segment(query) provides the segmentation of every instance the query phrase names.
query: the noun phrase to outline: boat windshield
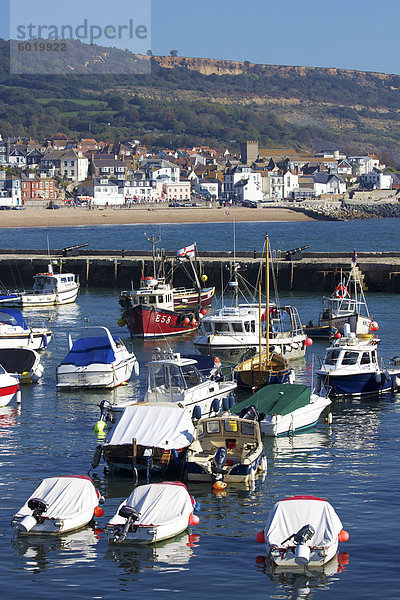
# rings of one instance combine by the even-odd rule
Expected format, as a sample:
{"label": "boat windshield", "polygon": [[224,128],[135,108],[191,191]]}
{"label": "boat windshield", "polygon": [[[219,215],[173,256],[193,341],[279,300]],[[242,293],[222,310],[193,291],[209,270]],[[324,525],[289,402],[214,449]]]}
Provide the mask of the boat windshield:
{"label": "boat windshield", "polygon": [[325,358],[325,364],[330,365],[335,365],[338,359],[340,354],[340,350],[330,350],[332,351],[328,351]]}
{"label": "boat windshield", "polygon": [[358,352],[352,351],[346,351],[344,354],[342,361],[342,365],[353,365],[357,364],[360,355]]}
{"label": "boat windshield", "polygon": [[181,370],[187,389],[198,385],[207,380],[202,373],[198,370],[195,364],[182,366]]}

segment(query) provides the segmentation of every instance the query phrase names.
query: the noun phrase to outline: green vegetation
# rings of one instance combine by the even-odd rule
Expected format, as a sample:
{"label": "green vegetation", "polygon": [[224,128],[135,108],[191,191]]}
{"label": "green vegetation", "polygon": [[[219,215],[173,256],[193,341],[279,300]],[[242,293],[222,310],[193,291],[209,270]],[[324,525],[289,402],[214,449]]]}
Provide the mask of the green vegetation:
{"label": "green vegetation", "polygon": [[[235,75],[204,75],[190,66],[190,59],[177,58],[174,68],[163,68],[156,57],[148,56],[152,66],[151,74],[124,75],[135,61],[134,55],[127,51],[86,46],[75,42],[73,69],[79,75],[11,75],[8,71],[8,43],[0,39],[0,132],[4,136],[13,135],[30,136],[40,139],[58,132],[75,137],[93,137],[108,140],[139,138],[141,142],[154,148],[205,144],[237,150],[239,141],[246,139],[257,139],[261,147],[288,146],[306,150],[337,147],[347,152],[386,152],[386,156],[395,165],[400,154],[400,77],[396,75],[382,76],[371,73],[244,64],[242,73]],[[85,75],[84,65],[92,61],[96,74]],[[108,54],[102,63],[96,62],[95,56],[106,50]],[[104,74],[110,70],[115,74]]]}

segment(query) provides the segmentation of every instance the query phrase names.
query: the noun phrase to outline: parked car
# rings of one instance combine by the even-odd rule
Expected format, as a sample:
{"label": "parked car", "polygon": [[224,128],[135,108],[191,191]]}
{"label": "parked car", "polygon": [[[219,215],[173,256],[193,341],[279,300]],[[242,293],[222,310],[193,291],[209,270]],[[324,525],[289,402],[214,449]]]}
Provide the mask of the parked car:
{"label": "parked car", "polygon": [[248,200],[242,202],[242,206],[245,207],[253,208],[257,208],[258,206],[257,202]]}
{"label": "parked car", "polygon": [[48,205],[47,204],[46,209],[59,209],[60,207],[60,206],[51,201],[50,201]]}
{"label": "parked car", "polygon": [[180,207],[181,205],[180,203],[176,202],[171,202],[170,204],[169,202],[169,207]]}

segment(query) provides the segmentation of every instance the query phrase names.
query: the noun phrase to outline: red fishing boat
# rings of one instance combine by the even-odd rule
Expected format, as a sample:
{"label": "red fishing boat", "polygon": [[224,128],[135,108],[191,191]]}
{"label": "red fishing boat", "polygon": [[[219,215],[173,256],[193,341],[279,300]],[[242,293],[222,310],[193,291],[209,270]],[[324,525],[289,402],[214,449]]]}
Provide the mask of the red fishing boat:
{"label": "red fishing boat", "polygon": [[170,285],[152,278],[145,278],[141,283],[141,287],[132,293],[132,306],[124,310],[122,317],[117,323],[122,326],[126,324],[132,337],[139,337],[148,338],[169,336],[181,334],[197,329],[201,312],[189,309],[179,312],[174,310],[173,289]]}
{"label": "red fishing boat", "polygon": [[194,278],[196,287],[191,289],[174,287],[166,281],[163,264],[156,266],[155,253],[154,247],[157,240],[151,239],[153,246],[153,276],[142,276],[139,289],[120,293],[120,303],[125,309],[118,323],[122,326],[127,325],[132,337],[154,338],[181,334],[197,329],[200,320],[207,312],[205,307],[211,305],[215,290],[215,287],[202,288],[200,284],[208,279],[205,275],[198,275],[196,244],[183,248],[177,252],[177,257],[181,265],[188,259]]}

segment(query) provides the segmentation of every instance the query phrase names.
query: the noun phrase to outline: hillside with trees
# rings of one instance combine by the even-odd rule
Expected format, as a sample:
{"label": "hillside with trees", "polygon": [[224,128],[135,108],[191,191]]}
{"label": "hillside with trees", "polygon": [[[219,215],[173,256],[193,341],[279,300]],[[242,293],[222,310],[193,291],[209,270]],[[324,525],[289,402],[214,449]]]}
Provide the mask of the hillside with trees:
{"label": "hillside with trees", "polygon": [[57,132],[76,137],[96,137],[107,140],[139,138],[142,143],[155,148],[205,144],[236,150],[242,139],[257,139],[262,147],[282,146],[308,150],[339,148],[347,152],[377,152],[386,154],[386,161],[400,163],[400,76],[333,69],[276,66],[174,56],[158,57],[149,55],[140,59],[151,63],[151,73],[135,75],[132,65],[138,63],[138,57],[127,51],[86,45],[79,42],[68,42],[75,44],[71,74],[52,74],[12,75],[9,71],[9,43],[0,39],[0,133],[4,136],[12,135],[29,136],[40,139]]}

